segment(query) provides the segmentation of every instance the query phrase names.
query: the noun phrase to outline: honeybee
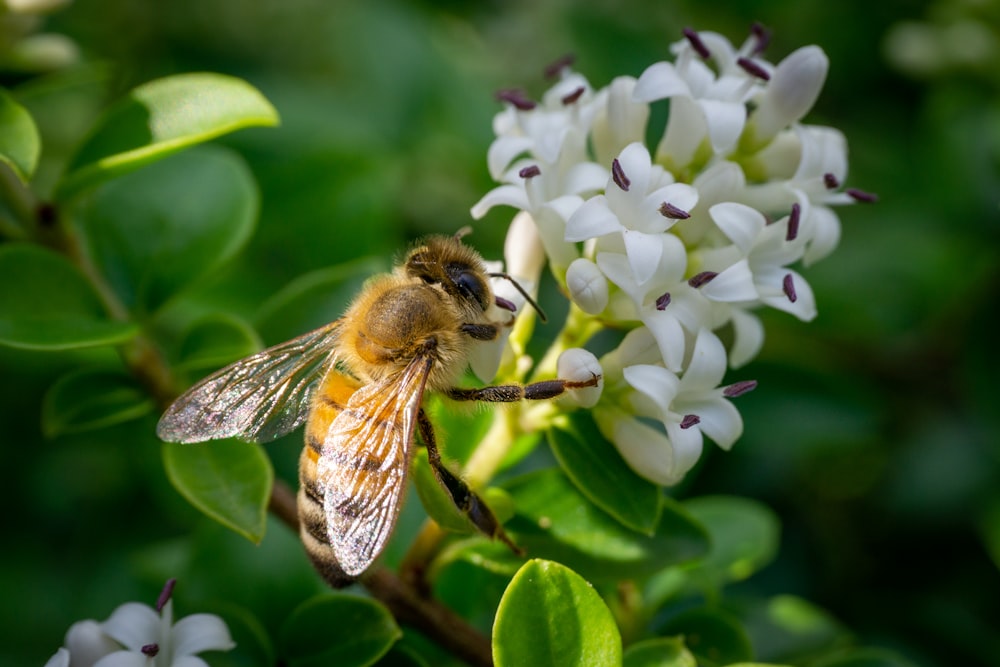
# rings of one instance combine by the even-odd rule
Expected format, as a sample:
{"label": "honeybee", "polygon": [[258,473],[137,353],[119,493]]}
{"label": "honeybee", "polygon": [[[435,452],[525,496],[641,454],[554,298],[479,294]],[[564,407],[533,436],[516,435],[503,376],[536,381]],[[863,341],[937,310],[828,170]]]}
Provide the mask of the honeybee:
{"label": "honeybee", "polygon": [[[419,433],[435,477],[479,531],[518,550],[484,501],[442,463],[431,423],[421,404],[426,391],[440,392],[453,400],[499,402],[550,399],[570,389],[597,385],[598,376],[584,381],[550,380],[530,384],[461,388],[455,386],[476,346],[497,339],[503,328],[514,324],[514,304],[493,294],[489,278],[510,276],[488,272],[481,256],[456,237],[432,236],[410,251],[392,273],[370,278],[341,319],[238,361],[201,380],[172,404],[159,421],[156,434],[164,441],[187,443],[232,437],[264,443],[305,424],[305,445],[300,458],[298,504],[301,540],[317,570],[334,588],[347,585],[366,570],[384,549],[398,516],[415,433]],[[511,279],[529,302],[530,297]]]}

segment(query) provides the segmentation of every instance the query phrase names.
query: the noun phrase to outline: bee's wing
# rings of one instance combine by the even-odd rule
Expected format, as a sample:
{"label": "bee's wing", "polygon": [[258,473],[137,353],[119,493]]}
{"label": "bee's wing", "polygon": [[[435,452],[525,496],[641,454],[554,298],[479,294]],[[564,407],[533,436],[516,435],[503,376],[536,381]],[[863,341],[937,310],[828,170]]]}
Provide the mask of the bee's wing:
{"label": "bee's wing", "polygon": [[260,442],[272,440],[298,427],[307,417],[311,393],[321,376],[321,371],[332,362],[331,355],[337,344],[339,320],[245,358],[225,367],[202,380],[177,399],[162,416],[157,427],[157,434],[163,441],[188,443],[231,437]]}
{"label": "bee's wing", "polygon": [[414,430],[427,377],[433,363],[431,357],[421,356],[411,361],[400,376],[358,389],[329,428],[318,463],[317,485],[323,498],[329,541],[340,567],[350,576],[356,576],[365,570],[383,549],[393,529],[400,506]]}

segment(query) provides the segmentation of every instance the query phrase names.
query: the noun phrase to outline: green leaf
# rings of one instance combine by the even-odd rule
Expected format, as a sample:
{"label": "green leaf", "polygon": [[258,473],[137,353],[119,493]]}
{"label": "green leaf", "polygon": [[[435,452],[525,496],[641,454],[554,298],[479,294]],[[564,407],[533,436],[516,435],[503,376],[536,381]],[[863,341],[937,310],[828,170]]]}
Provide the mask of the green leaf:
{"label": "green leaf", "polygon": [[914,663],[889,650],[872,648],[863,648],[848,650],[833,656],[812,663],[810,667],[914,667]]}
{"label": "green leaf", "polygon": [[175,488],[193,505],[210,517],[255,543],[259,543],[265,533],[266,513],[273,482],[273,468],[261,445],[229,439],[197,444],[163,443],[163,454],[167,475]]}
{"label": "green leaf", "polygon": [[722,610],[705,608],[698,608],[688,610],[672,618],[662,629],[660,634],[673,635],[683,635],[686,646],[696,658],[699,664],[709,667],[751,660],[753,653],[749,638],[736,619]]}
{"label": "green leaf", "polygon": [[740,606],[737,611],[749,633],[757,654],[771,656],[793,664],[804,664],[813,662],[819,655],[829,654],[831,650],[845,647],[853,642],[850,633],[826,611],[801,598],[789,595],[781,595],[765,600],[761,600]]}
{"label": "green leaf", "polygon": [[702,586],[717,589],[729,582],[742,581],[773,560],[777,552],[780,529],[779,520],[771,510],[761,503],[746,498],[721,496],[703,496],[686,501],[683,506],[696,519],[707,528],[711,537],[712,548],[708,556],[697,565],[690,569],[690,577]]}
{"label": "green leaf", "polygon": [[290,667],[305,667],[335,665],[339,667],[362,667],[375,664],[403,635],[389,611],[373,600],[346,594],[326,594],[306,601],[291,614],[280,631],[279,642],[281,656]]}
{"label": "green leaf", "polygon": [[512,579],[499,604],[493,628],[493,657],[497,667],[518,667],[524,665],[570,667],[574,665],[597,667],[601,665],[617,666],[622,664],[622,648],[620,634],[609,609],[591,585],[579,575],[559,563],[532,558],[525,564]]}
{"label": "green leaf", "polygon": [[258,211],[258,192],[252,176],[242,158],[228,150],[212,145],[181,154],[110,183],[102,188],[81,207],[80,224],[88,252],[124,305],[132,311],[142,315],[154,312],[176,294],[206,277],[239,252],[251,236]]}
{"label": "green leaf", "polygon": [[646,576],[668,566],[696,558],[708,552],[708,539],[703,529],[675,502],[665,497],[657,529],[652,536],[630,530],[590,503],[558,469],[547,469],[522,476],[505,485],[515,502],[516,514],[504,527],[512,537],[530,555],[566,563],[591,581],[613,581],[623,577],[634,578]]}
{"label": "green leaf", "polygon": [[659,516],[661,491],[657,485],[638,476],[625,462],[612,444],[604,438],[588,412],[579,410],[563,423],[549,430],[547,435],[549,444],[564,471],[579,491],[593,503],[629,528],[650,535],[655,529]]}
{"label": "green leaf", "polygon": [[97,296],[82,274],[64,258],[51,251],[29,244],[11,244],[0,247],[0,284],[5,286],[0,292],[0,344],[16,348],[42,350],[60,350],[122,343],[138,333],[138,327],[131,323],[108,320]]}
{"label": "green leaf", "polygon": [[99,119],[94,130],[71,161],[66,174],[56,189],[56,200],[63,201],[86,189],[160,159],[182,149],[242,128],[254,126],[275,126],[278,122],[278,114],[260,92],[245,81],[225,75],[206,73],[192,73],[172,76],[152,81],[137,87]]}
{"label": "green leaf", "polygon": [[27,183],[33,174],[41,151],[41,144],[38,131],[33,119],[27,110],[15,101],[5,92],[0,89],[0,162],[8,165],[15,173],[21,181]]}
{"label": "green leaf", "polygon": [[667,638],[660,637],[635,643],[626,650],[624,656],[623,667],[698,667],[695,658],[687,649],[682,638],[671,637]]}
{"label": "green leaf", "polygon": [[144,390],[131,376],[118,371],[86,369],[69,373],[55,382],[44,398],[42,408],[42,429],[47,437],[102,428],[137,418],[151,412],[155,406],[153,401]]}

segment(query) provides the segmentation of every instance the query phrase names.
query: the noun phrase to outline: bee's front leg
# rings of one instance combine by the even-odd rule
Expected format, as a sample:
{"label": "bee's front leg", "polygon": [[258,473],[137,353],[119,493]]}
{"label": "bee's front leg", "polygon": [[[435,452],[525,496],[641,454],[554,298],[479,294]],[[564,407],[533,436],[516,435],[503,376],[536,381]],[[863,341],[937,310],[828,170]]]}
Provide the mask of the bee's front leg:
{"label": "bee's front leg", "polygon": [[588,380],[576,381],[558,379],[541,381],[523,385],[518,384],[496,385],[478,388],[461,388],[457,387],[448,389],[444,393],[451,399],[460,401],[515,402],[522,400],[545,400],[554,398],[569,390],[597,386],[601,376],[594,374]]}

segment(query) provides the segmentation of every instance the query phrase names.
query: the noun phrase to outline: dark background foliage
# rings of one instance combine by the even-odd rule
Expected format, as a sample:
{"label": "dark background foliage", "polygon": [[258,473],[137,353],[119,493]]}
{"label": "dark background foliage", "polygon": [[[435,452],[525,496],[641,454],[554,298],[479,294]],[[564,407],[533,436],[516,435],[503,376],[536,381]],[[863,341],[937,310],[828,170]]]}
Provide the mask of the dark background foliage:
{"label": "dark background foliage", "polygon": [[[994,316],[1000,284],[997,258],[1000,143],[998,16],[990,3],[772,1],[768,3],[623,0],[590,2],[369,2],[193,0],[166,2],[79,0],[46,24],[77,41],[88,60],[106,64],[74,101],[73,116],[43,124],[71,143],[88,114],[137,83],[174,72],[217,71],[243,77],[262,90],[283,116],[281,128],[247,130],[222,141],[245,155],[260,186],[259,226],[244,254],[195,288],[195,303],[247,317],[270,344],[336,316],[344,303],[316,302],[314,312],[286,314],[267,300],[299,276],[371,254],[386,261],[414,238],[429,232],[450,232],[470,222],[467,210],[491,186],[485,166],[496,89],[517,84],[536,94],[544,90],[543,66],[569,51],[595,87],[664,58],[684,26],[715,30],[739,42],[754,19],[773,29],[772,62],[805,43],[821,45],[832,61],[827,84],[808,122],[839,127],[852,147],[849,185],[879,193],[879,204],[841,209],[843,240],[836,254],[804,272],[816,292],[820,316],[808,324],[769,314],[765,350],[740,376],[758,378],[761,387],[740,402],[746,433],[730,454],[713,451],[676,495],[723,493],[756,497],[780,513],[782,550],[770,567],[740,586],[750,593],[795,593],[827,609],[868,644],[892,647],[921,665],[993,665],[1000,652],[1000,491],[1000,413],[994,405],[998,362]],[[167,484],[153,430],[154,417],[103,431],[45,439],[39,426],[40,402],[48,385],[84,353],[46,354],[0,349],[0,431],[4,445],[4,547],[0,555],[0,663],[38,665],[60,645],[64,629],[80,618],[103,618],[122,600],[154,600],[165,571],[191,572],[178,586],[179,611],[186,614],[183,595],[212,596],[265,609],[264,626],[277,626],[289,609],[319,587],[287,529],[275,523],[256,549],[199,516]],[[944,26],[963,11],[991,26],[993,58],[949,65],[947,48],[936,56],[939,68],[913,76],[894,66],[892,30],[905,20]],[[498,255],[508,211],[495,211],[476,225],[472,240],[486,255]],[[280,478],[295,479],[295,438],[268,446]],[[47,159],[70,147],[47,143]],[[195,548],[186,546],[193,525]]]}

